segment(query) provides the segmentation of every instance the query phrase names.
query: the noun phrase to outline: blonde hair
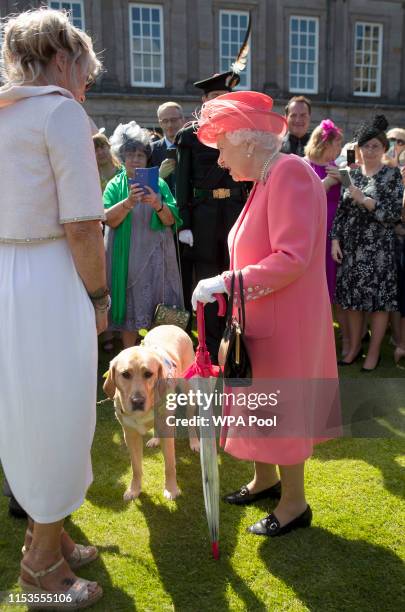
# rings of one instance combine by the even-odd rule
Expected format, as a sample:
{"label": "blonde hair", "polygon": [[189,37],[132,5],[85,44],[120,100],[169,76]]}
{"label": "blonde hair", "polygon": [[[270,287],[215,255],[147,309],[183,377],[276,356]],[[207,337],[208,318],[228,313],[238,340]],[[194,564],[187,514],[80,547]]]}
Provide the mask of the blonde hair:
{"label": "blonde hair", "polygon": [[111,145],[107,136],[101,132],[97,132],[92,138],[95,149],[107,146],[110,152],[111,160],[113,164],[117,168],[121,166],[120,162],[116,156],[111,150]]}
{"label": "blonde hair", "polygon": [[342,139],[342,135],[340,131],[331,132],[325,137],[324,127],[321,124],[314,129],[304,150],[305,156],[310,159],[317,160],[321,159],[325,151],[329,145],[333,143],[334,140],[338,138]]}
{"label": "blonde hair", "polygon": [[387,133],[387,138],[390,139],[392,138],[404,140],[405,142],[405,130],[402,128],[395,127],[397,128],[391,128]]}
{"label": "blonde hair", "polygon": [[5,23],[3,30],[3,40],[1,64],[1,75],[6,85],[18,85],[34,83],[43,75],[49,63],[58,51],[66,51],[72,63],[72,81],[76,79],[76,63],[88,74],[89,79],[94,79],[101,70],[101,63],[94,52],[91,38],[84,32],[71,24],[67,12],[42,7],[36,10],[30,10],[8,18]]}

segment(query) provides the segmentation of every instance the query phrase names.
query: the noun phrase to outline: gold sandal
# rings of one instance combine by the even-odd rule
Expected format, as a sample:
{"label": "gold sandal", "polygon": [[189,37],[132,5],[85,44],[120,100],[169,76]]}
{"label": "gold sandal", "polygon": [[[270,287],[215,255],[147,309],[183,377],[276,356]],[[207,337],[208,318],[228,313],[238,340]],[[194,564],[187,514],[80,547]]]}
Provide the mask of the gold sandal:
{"label": "gold sandal", "polygon": [[[19,585],[23,591],[27,596],[27,602],[29,609],[36,609],[49,607],[53,609],[74,610],[87,608],[95,603],[102,597],[103,593],[102,588],[96,582],[92,582],[81,578],[77,578],[71,587],[66,591],[60,591],[54,592],[43,588],[41,584],[41,578],[53,572],[61,566],[65,560],[63,556],[57,562],[45,570],[35,571],[31,570],[24,562],[21,562],[21,568],[35,580],[35,585],[27,582],[20,576],[18,580]],[[89,585],[96,585],[97,589],[93,592],[89,591]]]}
{"label": "gold sandal", "polygon": [[[98,558],[98,549],[94,546],[87,546],[79,544],[75,544],[75,546],[70,556],[65,559],[73,571],[88,564]],[[29,551],[29,546],[24,545],[21,550],[22,554],[24,555]],[[28,536],[32,539],[33,535],[32,531],[28,527],[26,531]]]}

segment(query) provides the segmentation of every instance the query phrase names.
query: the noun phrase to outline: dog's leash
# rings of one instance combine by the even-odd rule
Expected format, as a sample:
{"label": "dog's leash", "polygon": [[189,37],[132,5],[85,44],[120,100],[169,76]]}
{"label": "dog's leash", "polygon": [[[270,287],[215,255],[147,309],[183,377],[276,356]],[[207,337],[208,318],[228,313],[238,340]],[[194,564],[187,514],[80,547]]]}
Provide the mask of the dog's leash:
{"label": "dog's leash", "polygon": [[113,403],[113,399],[107,398],[101,400],[96,402],[96,406],[99,406],[106,403],[111,402]]}

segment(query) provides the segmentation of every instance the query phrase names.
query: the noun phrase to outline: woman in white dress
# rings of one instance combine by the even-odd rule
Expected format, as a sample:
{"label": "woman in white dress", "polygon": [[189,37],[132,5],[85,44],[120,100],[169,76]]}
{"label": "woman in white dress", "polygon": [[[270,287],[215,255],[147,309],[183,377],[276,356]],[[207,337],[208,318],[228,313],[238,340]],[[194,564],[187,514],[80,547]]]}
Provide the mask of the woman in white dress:
{"label": "woman in white dress", "polygon": [[30,517],[21,569],[20,584],[27,593],[51,594],[54,607],[72,604],[69,609],[91,605],[103,594],[97,583],[77,578],[73,570],[97,558],[97,548],[75,544],[63,529],[63,519],[81,505],[92,479],[90,451],[95,427],[97,360],[97,335],[106,329],[109,298],[106,286],[105,260],[100,220],[104,218],[102,199],[89,119],[81,106],[89,79],[95,77],[100,68],[89,37],[71,25],[65,13],[43,9],[24,13],[8,20],[4,30],[3,61],[3,86],[0,90],[0,159],[1,213],[0,236],[0,460],[15,497]]}

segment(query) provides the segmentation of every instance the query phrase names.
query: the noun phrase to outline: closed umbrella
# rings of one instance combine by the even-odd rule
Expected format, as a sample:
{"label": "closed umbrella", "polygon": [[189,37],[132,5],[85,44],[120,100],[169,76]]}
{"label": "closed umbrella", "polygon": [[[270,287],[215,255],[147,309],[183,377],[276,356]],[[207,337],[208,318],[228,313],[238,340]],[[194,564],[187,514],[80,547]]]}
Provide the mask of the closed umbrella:
{"label": "closed umbrella", "polygon": [[[219,560],[219,478],[217,448],[213,418],[212,401],[208,407],[199,403],[200,429],[200,455],[204,500],[213,557]],[[211,393],[213,388],[212,379],[218,377],[220,373],[220,367],[212,364],[205,340],[204,305],[198,301],[197,306],[198,345],[196,353],[195,361],[184,374],[184,378],[189,379],[199,377],[198,388]],[[225,298],[220,294],[215,295],[219,305],[218,316],[224,316],[226,309]],[[208,423],[206,427],[201,423]]]}

